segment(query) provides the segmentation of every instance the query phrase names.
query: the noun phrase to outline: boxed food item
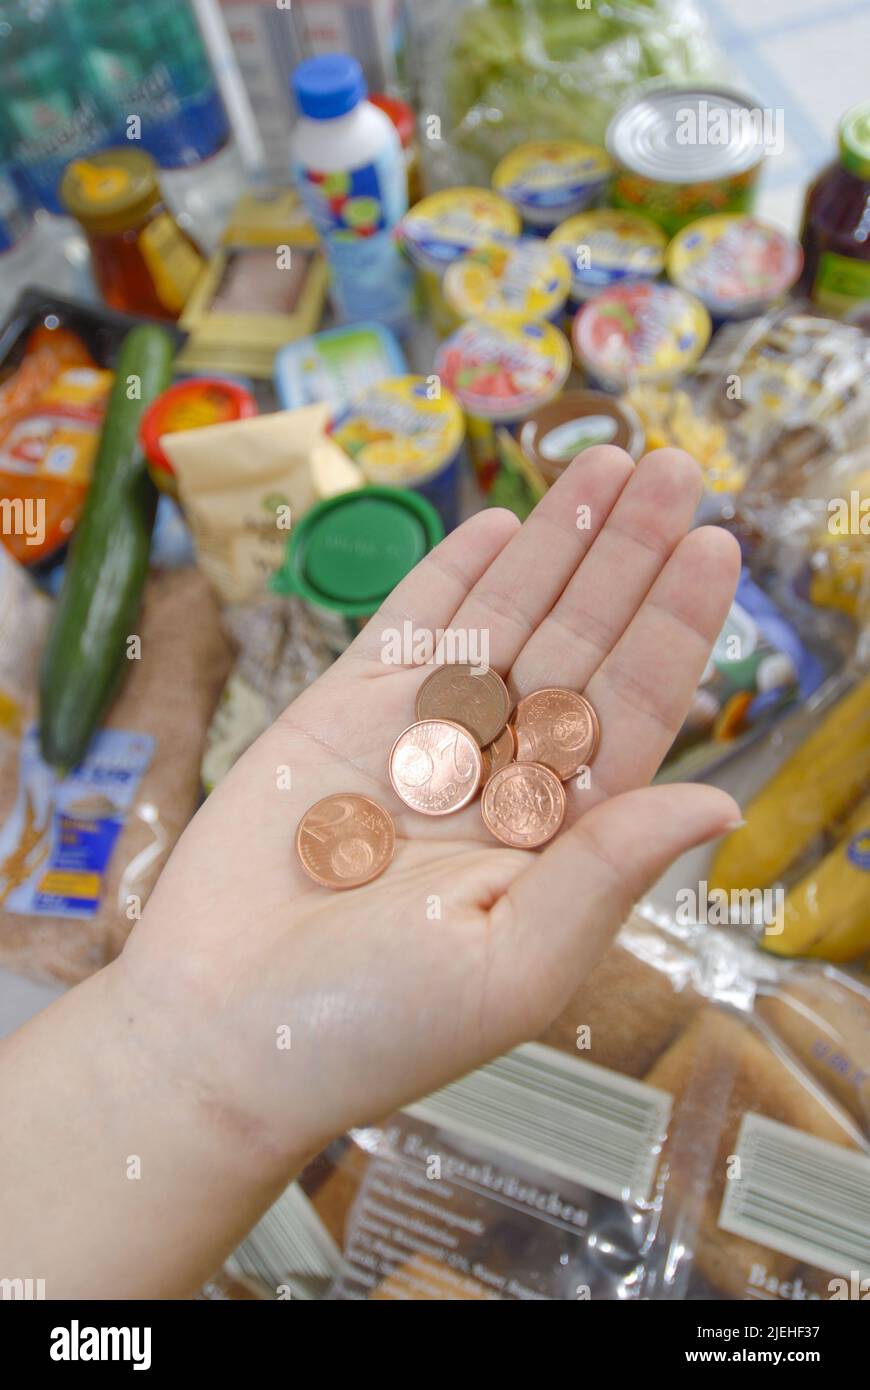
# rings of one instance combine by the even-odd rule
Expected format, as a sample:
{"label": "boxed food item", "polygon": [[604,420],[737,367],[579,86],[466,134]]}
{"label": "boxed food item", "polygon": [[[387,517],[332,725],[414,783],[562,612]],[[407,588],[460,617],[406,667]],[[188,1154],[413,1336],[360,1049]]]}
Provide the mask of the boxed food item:
{"label": "boxed food item", "polygon": [[308,221],[296,190],[284,186],[246,193],[235,206],[218,247],[194,285],[181,316],[182,327],[191,335],[177,363],[180,371],[239,372],[255,378],[270,378],[276,352],[287,342],[313,332],[318,327],[323,311],[328,275],[316,233]]}

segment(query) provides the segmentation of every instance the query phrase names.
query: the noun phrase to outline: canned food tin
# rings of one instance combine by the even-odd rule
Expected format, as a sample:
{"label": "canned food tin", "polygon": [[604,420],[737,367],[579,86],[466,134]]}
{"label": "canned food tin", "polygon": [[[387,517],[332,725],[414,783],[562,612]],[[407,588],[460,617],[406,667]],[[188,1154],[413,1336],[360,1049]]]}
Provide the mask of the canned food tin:
{"label": "canned food tin", "polygon": [[622,107],[614,116],[607,130],[606,146],[617,169],[611,193],[614,204],[647,214],[671,235],[689,222],[710,214],[749,211],[765,147],[763,113],[745,97],[722,88],[667,88],[656,89]]}

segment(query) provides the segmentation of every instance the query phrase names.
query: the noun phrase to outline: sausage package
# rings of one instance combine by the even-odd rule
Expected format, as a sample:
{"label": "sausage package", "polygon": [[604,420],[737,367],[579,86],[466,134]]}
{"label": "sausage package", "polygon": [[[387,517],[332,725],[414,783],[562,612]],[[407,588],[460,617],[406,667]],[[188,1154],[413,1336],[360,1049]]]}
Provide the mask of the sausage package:
{"label": "sausage package", "polygon": [[870,977],[826,966],[773,960],[737,934],[652,919],[634,913],[615,944],[546,1033],[402,1111],[349,1134],[318,1157],[258,1224],[232,1258],[232,1271],[281,1297],[369,1300],[821,1299],[858,1297],[870,1291]]}

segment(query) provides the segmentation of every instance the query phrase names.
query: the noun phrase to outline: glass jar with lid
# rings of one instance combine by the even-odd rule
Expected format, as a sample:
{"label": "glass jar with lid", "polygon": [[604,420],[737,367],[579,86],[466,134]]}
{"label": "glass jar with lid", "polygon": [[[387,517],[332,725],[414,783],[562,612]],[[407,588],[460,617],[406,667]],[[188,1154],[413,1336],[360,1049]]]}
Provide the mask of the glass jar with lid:
{"label": "glass jar with lid", "polygon": [[111,148],[72,161],[65,170],[60,189],[61,201],[82,228],[89,244],[94,280],[106,303],[119,310],[173,320],[177,319],[204,263],[201,251],[164,204],[153,159],[144,151],[131,148]]}

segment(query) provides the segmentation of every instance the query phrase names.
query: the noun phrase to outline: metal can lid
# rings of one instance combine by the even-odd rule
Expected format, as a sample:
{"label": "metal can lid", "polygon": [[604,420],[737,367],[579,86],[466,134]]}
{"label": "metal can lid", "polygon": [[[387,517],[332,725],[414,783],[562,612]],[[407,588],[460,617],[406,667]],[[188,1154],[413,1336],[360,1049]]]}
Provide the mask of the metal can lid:
{"label": "metal can lid", "polygon": [[611,158],[626,171],[662,183],[677,184],[704,183],[740,175],[758,165],[764,153],[764,113],[744,97],[727,89],[666,87],[653,90],[625,105],[615,114],[608,127],[606,145]]}

